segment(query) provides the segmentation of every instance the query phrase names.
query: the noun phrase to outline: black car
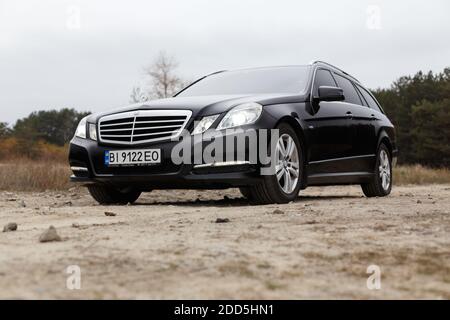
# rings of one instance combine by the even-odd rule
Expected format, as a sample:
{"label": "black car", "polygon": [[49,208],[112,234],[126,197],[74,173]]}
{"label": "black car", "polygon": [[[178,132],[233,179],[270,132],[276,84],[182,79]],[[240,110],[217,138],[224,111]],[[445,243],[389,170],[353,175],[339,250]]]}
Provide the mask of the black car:
{"label": "black car", "polygon": [[[103,204],[123,204],[135,202],[142,192],[160,189],[194,188],[199,189],[217,189],[238,187],[244,196],[254,203],[285,203],[296,199],[300,190],[308,186],[350,184],[360,184],[365,195],[369,197],[389,195],[392,187],[392,167],[398,155],[394,127],[373,95],[357,80],[345,72],[325,62],[316,61],[308,65],[259,68],[217,72],[203,77],[170,98],[140,103],[116,110],[90,115],[81,121],[71,142],[69,159],[72,172],[71,181],[85,184],[93,198]],[[211,149],[212,142],[244,135],[243,156],[227,144],[221,152],[215,151],[209,153],[214,157],[194,159],[193,154]],[[268,155],[272,160],[269,165],[251,156],[265,145],[270,144]],[[182,154],[184,161],[174,160],[174,150],[180,147],[181,140],[186,141]],[[250,141],[246,135],[250,131],[264,134],[258,135],[256,141]],[[274,170],[262,172],[269,166]]]}

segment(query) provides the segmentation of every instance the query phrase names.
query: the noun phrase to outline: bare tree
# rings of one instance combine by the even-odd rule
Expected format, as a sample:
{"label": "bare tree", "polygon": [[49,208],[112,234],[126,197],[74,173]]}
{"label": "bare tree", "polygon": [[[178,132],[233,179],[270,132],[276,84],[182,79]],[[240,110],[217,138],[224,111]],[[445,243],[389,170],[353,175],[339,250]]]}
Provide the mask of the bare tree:
{"label": "bare tree", "polygon": [[149,87],[145,86],[134,86],[130,95],[130,103],[135,103],[144,102],[153,99],[157,99],[171,97],[189,83],[184,81],[175,73],[178,66],[178,63],[174,57],[169,55],[162,50],[152,64],[144,69],[144,74],[149,80]]}
{"label": "bare tree", "polygon": [[134,86],[130,95],[130,103],[136,103],[143,102],[148,100],[148,95],[143,92],[142,88],[138,86]]}
{"label": "bare tree", "polygon": [[174,57],[170,56],[162,50],[156,59],[153,64],[145,69],[145,73],[150,77],[150,81],[151,87],[149,91],[149,98],[165,98],[173,96],[174,94],[182,88],[183,82],[175,73],[176,68],[178,67],[178,63]]}

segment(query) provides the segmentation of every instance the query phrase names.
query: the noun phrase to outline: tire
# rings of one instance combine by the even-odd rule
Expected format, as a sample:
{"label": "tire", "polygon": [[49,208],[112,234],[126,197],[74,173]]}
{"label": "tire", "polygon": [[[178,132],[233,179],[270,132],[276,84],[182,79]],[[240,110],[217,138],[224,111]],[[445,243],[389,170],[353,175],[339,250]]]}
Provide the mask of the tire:
{"label": "tire", "polygon": [[88,190],[91,195],[99,204],[106,205],[114,204],[125,205],[129,203],[134,203],[138,199],[142,191],[134,190],[121,191],[112,187],[101,185],[94,184],[88,186]]}
{"label": "tire", "polygon": [[[288,123],[281,123],[277,128],[279,131],[279,137],[287,142],[289,137],[295,146],[291,154],[290,161],[289,158],[285,158],[286,161],[281,160],[281,163],[277,163],[277,168],[281,165],[283,169],[279,170],[276,174],[262,176],[262,182],[259,184],[248,188],[250,195],[250,200],[255,204],[286,203],[293,201],[298,197],[298,194],[302,184],[301,178],[303,177],[304,163],[303,150],[302,145],[294,129]],[[290,187],[286,187],[290,183],[286,184],[286,174],[289,174],[291,183]],[[283,158],[279,152],[278,148],[274,151]],[[284,175],[283,176],[280,181],[278,174],[277,173]],[[297,171],[297,177],[293,174],[294,171]]]}
{"label": "tire", "polygon": [[376,160],[375,170],[374,175],[371,182],[366,184],[361,185],[362,190],[365,196],[370,197],[381,197],[389,195],[391,191],[392,187],[392,159],[389,150],[384,143],[381,143],[378,149]]}
{"label": "tire", "polygon": [[252,194],[250,188],[251,187],[240,187],[239,189],[240,193],[244,196],[243,197],[249,200],[252,200]]}

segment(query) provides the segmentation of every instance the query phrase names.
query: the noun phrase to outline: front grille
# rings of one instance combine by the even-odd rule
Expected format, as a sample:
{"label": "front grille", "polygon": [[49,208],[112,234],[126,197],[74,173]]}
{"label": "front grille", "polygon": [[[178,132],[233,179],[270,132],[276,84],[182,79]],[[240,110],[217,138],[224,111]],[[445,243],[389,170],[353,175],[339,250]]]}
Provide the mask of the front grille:
{"label": "front grille", "polygon": [[165,140],[169,140],[175,138],[180,135],[186,124],[191,116],[192,112],[188,110],[139,110],[136,111],[121,113],[102,117],[99,121],[99,138],[101,142],[113,144],[126,144],[130,145]]}

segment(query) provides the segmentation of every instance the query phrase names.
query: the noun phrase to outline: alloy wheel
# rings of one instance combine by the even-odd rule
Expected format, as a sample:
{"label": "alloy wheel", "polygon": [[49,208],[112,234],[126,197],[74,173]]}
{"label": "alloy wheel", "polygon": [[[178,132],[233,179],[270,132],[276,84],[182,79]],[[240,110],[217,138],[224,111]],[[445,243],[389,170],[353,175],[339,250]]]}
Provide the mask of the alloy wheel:
{"label": "alloy wheel", "polygon": [[382,188],[387,191],[389,187],[391,182],[391,173],[389,157],[386,151],[385,150],[381,150],[379,157],[379,176],[381,180]]}
{"label": "alloy wheel", "polygon": [[276,146],[277,162],[275,168],[277,180],[279,185],[283,191],[287,194],[289,194],[293,192],[297,186],[300,177],[299,154],[294,140],[291,136],[287,134],[282,134],[279,139]]}

